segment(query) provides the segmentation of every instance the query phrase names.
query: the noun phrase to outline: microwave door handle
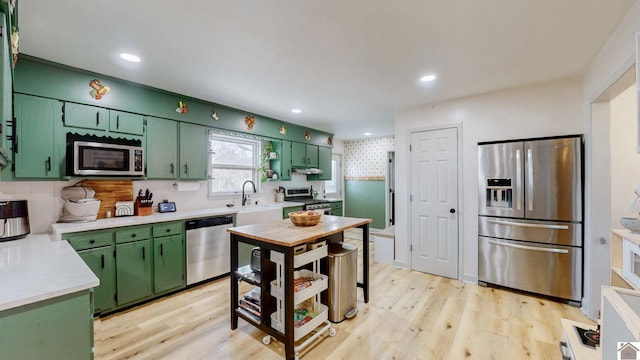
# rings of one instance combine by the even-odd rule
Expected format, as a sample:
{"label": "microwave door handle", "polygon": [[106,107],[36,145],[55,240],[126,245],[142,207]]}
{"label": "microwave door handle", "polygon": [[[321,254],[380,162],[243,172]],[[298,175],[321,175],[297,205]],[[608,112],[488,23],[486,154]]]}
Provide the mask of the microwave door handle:
{"label": "microwave door handle", "polygon": [[570,252],[566,249],[548,248],[529,246],[521,245],[517,244],[505,243],[489,240],[488,242],[493,245],[508,247],[525,250],[529,250],[543,252],[555,253],[566,254]]}
{"label": "microwave door handle", "polygon": [[528,209],[531,213],[533,210],[533,161],[532,157],[533,157],[531,147],[527,151],[528,172],[527,177],[528,177],[527,190],[527,199]]}
{"label": "microwave door handle", "polygon": [[522,189],[522,178],[521,155],[521,150],[517,148],[516,153],[516,185],[517,189],[515,193],[516,199],[516,209],[519,210],[522,208],[521,200],[522,201],[520,194],[520,189]]}

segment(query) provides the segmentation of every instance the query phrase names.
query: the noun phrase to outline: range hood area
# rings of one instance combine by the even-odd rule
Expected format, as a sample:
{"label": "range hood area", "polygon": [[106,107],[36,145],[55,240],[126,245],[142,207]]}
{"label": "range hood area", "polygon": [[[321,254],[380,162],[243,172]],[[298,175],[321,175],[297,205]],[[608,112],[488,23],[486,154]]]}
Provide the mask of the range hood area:
{"label": "range hood area", "polygon": [[321,169],[315,168],[294,168],[293,171],[294,173],[299,174],[313,175],[317,174],[321,174],[323,173]]}

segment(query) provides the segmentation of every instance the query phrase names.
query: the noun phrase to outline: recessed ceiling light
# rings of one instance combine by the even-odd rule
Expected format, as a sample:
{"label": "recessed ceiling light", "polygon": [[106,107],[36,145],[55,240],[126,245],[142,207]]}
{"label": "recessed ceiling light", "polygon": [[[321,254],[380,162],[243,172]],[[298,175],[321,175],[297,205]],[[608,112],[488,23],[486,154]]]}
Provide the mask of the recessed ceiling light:
{"label": "recessed ceiling light", "polygon": [[365,132],[364,135],[366,136],[370,136],[373,134],[369,132]]}
{"label": "recessed ceiling light", "polygon": [[141,61],[140,57],[139,57],[135,55],[126,53],[123,53],[119,56],[123,59],[132,62],[139,62]]}
{"label": "recessed ceiling light", "polygon": [[301,113],[301,109],[292,109],[291,112],[297,114]]}
{"label": "recessed ceiling light", "polygon": [[428,82],[432,81],[436,79],[436,76],[432,74],[428,75],[426,75],[421,77],[420,80],[422,82]]}

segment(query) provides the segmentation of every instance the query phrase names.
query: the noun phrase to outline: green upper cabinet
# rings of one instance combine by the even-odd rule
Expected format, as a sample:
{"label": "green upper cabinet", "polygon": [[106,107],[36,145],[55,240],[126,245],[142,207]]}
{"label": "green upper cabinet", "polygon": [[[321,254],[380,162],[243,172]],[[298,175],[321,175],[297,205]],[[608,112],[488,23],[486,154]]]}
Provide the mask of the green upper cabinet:
{"label": "green upper cabinet", "polygon": [[141,115],[123,112],[114,110],[109,110],[109,131],[111,132],[128,134],[137,135],[144,135],[144,117]]}
{"label": "green upper cabinet", "polygon": [[307,175],[308,180],[331,180],[332,176],[331,168],[332,152],[332,148],[324,147],[318,147],[318,167],[323,173],[316,175]]}
{"label": "green upper cabinet", "polygon": [[206,162],[207,156],[207,127],[186,123],[180,123],[179,128],[180,143],[179,144],[179,157],[180,161],[179,174],[179,178],[185,180],[207,180],[207,166]]}
{"label": "green upper cabinet", "polygon": [[317,168],[318,166],[318,161],[319,147],[315,145],[307,144],[306,145],[306,146],[307,167],[313,168]]}
{"label": "green upper cabinet", "polygon": [[56,155],[54,129],[56,121],[61,121],[61,103],[55,100],[20,94],[15,94],[16,137],[13,151],[15,156],[15,178],[56,179],[60,176],[60,161]]}
{"label": "green upper cabinet", "polygon": [[292,167],[306,167],[307,165],[306,148],[306,144],[297,142],[291,142],[291,163]]}
{"label": "green upper cabinet", "polygon": [[152,295],[152,256],[151,239],[136,241],[118,244],[116,246],[116,251],[117,267],[116,272],[117,294],[117,302],[118,306],[125,305],[137,301],[142,300]]}
{"label": "green upper cabinet", "polygon": [[67,102],[64,105],[64,125],[66,126],[101,131],[106,131],[108,127],[109,115],[109,110],[104,108]]}
{"label": "green upper cabinet", "polygon": [[148,179],[176,179],[178,176],[178,124],[176,121],[151,117],[147,117],[146,158],[147,170],[146,174]]}
{"label": "green upper cabinet", "polygon": [[185,248],[183,234],[166,236],[153,239],[154,249],[154,293],[157,294],[184,287],[186,283],[185,274]]}
{"label": "green upper cabinet", "polygon": [[318,145],[307,144],[296,142],[291,142],[291,161],[292,167],[297,168],[318,168]]}
{"label": "green upper cabinet", "polygon": [[[9,32],[3,30],[0,39],[1,43],[0,48],[0,110],[0,147],[7,149],[6,148],[6,133],[7,125],[12,119],[12,86],[13,82],[12,77],[12,57],[9,48]],[[0,25],[3,29],[7,29],[6,24],[6,17],[1,12]],[[4,160],[11,160],[0,157],[0,161],[5,162]]]}
{"label": "green upper cabinet", "polygon": [[291,180],[291,141],[283,140],[271,140],[274,150],[277,154],[277,159],[271,160],[271,168],[278,176],[278,180]]}

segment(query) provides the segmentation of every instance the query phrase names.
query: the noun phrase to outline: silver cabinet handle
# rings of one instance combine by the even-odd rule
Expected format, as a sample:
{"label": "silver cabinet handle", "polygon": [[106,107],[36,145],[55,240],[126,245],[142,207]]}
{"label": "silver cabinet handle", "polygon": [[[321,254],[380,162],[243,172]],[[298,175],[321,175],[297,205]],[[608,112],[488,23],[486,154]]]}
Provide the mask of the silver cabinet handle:
{"label": "silver cabinet handle", "polygon": [[543,252],[567,254],[569,251],[565,249],[547,248],[538,247],[521,245],[508,243],[504,243],[491,240],[487,241],[493,245],[508,247],[520,249],[525,250],[530,250]]}
{"label": "silver cabinet handle", "polygon": [[495,220],[488,220],[488,222],[493,224],[500,225],[515,226],[533,228],[549,229],[562,230],[567,230],[570,228],[566,225],[550,225],[538,224],[522,223],[509,221]]}
{"label": "silver cabinet handle", "polygon": [[527,149],[528,172],[527,195],[527,199],[528,207],[529,211],[533,211],[533,169],[532,150],[531,148]]}
{"label": "silver cabinet handle", "polygon": [[516,149],[516,190],[514,196],[515,194],[516,200],[516,209],[519,210],[522,208],[520,192],[522,188],[522,180],[521,157],[521,153],[520,149]]}

